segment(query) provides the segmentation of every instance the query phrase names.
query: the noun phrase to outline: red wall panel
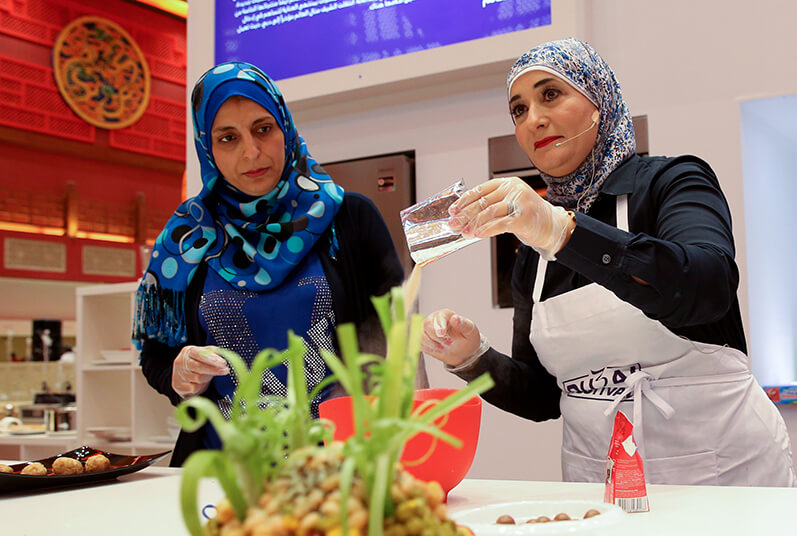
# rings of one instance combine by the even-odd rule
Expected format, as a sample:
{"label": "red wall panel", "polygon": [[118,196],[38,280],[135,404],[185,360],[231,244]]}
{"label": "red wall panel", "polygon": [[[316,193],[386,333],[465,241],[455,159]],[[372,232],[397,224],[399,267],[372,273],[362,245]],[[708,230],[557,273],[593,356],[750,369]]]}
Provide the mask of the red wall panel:
{"label": "red wall panel", "polygon": [[[186,57],[185,22],[121,0],[84,0],[80,2],[69,0],[17,0],[0,2],[0,67],[0,89],[4,97],[0,111],[0,124],[80,141],[96,143],[94,127],[85,128],[69,121],[74,120],[84,123],[63,103],[55,84],[51,63],[52,46],[61,29],[72,20],[82,15],[95,15],[107,18],[122,26],[136,41],[147,59],[152,80],[149,106],[139,122],[154,123],[165,120],[185,124],[185,79]],[[180,161],[185,159],[184,129],[164,128],[154,131],[134,125],[109,135],[110,147]]]}
{"label": "red wall panel", "polygon": [[[84,239],[63,237],[54,237],[42,235],[33,235],[0,230],[0,277],[42,279],[68,281],[101,282],[126,282],[132,280],[130,276],[99,275],[86,272],[83,267],[82,256],[82,247],[87,246],[97,246],[98,242]],[[5,257],[5,243],[6,238],[28,240],[34,240],[38,242],[65,244],[66,252],[65,258],[66,264],[64,271],[45,271],[13,269],[6,267],[3,261]],[[110,248],[134,252],[135,273],[141,273],[145,268],[142,264],[142,246],[135,244],[120,244],[104,242],[99,244],[104,248]]]}
{"label": "red wall panel", "polygon": [[[64,226],[67,185],[73,182],[77,201],[78,230],[129,235],[135,226],[136,198],[143,193],[147,216],[144,226],[149,238],[153,238],[182,198],[183,173],[174,165],[185,160],[185,74],[186,56],[185,21],[121,0],[0,0],[0,125],[6,129],[0,145],[0,221],[55,227]],[[124,129],[106,130],[94,127],[77,116],[62,99],[55,83],[52,66],[52,48],[61,28],[76,18],[85,15],[101,16],[117,23],[133,36],[147,59],[151,75],[150,105],[139,121]],[[109,280],[79,273],[76,244],[93,241],[62,237],[41,237],[67,243],[70,267],[67,274],[30,273],[2,274],[6,276],[93,280]],[[148,160],[132,155],[117,162],[119,151],[148,156]],[[68,151],[58,150],[59,139],[74,143]],[[32,142],[25,131],[36,133],[40,137]],[[117,244],[121,249],[139,246]]]}
{"label": "red wall panel", "polygon": [[156,210],[173,210],[180,202],[181,178],[169,173],[143,168],[138,168],[107,162],[54,153],[43,155],[37,150],[0,143],[0,160],[3,164],[3,171],[0,177],[0,189],[5,194],[13,191],[26,192],[44,192],[65,195],[67,182],[75,182],[77,198],[122,205],[132,204],[138,191],[144,193],[147,207]]}

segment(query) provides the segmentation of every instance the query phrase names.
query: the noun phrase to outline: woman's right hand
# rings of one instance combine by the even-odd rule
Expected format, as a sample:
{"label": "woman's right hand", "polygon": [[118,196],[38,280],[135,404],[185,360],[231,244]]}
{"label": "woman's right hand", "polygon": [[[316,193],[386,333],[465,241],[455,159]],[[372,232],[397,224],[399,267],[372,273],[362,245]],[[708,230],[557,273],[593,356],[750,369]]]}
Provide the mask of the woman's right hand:
{"label": "woman's right hand", "polygon": [[575,227],[575,221],[564,208],[552,205],[538,194],[524,181],[516,176],[489,180],[465,192],[457,202],[451,205],[449,212],[452,216],[449,225],[453,231],[481,238],[491,237],[503,233],[512,233],[524,244],[533,248],[542,254],[545,259],[550,260],[564,247]]}
{"label": "woman's right hand", "polygon": [[216,347],[185,346],[181,350],[174,362],[172,377],[172,388],[183,398],[189,398],[200,394],[206,390],[213,377],[227,375],[230,371],[228,364],[224,359],[215,353]]}
{"label": "woman's right hand", "polygon": [[424,321],[424,326],[421,349],[424,353],[436,358],[453,367],[459,366],[472,356],[479,349],[481,340],[478,327],[470,320],[447,309],[442,309],[427,315]]}

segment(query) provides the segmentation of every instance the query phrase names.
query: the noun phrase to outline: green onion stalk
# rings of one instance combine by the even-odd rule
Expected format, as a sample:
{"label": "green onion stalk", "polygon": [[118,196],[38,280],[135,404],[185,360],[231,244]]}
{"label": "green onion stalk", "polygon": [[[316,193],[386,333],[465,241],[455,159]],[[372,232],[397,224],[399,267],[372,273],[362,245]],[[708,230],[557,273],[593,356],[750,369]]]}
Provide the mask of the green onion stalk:
{"label": "green onion stalk", "polygon": [[[348,534],[347,503],[355,478],[362,478],[368,501],[368,536],[378,536],[383,533],[385,520],[394,514],[395,508],[390,492],[397,465],[406,442],[417,433],[425,432],[459,449],[461,440],[440,430],[435,422],[442,416],[494,386],[490,376],[485,374],[443,400],[425,402],[412,411],[423,324],[422,315],[406,315],[402,288],[396,287],[387,295],[371,298],[388,342],[385,359],[359,351],[355,327],[348,323],[337,328],[341,357],[322,349],[321,355],[333,373],[309,393],[305,375],[305,345],[303,339],[290,332],[288,348],[282,353],[268,348],[257,355],[250,367],[234,352],[218,349],[218,353],[227,360],[238,381],[230,420],[225,419],[214,402],[197,396],[180,404],[176,411],[177,420],[186,431],[195,431],[210,421],[222,442],[222,450],[203,450],[193,453],[185,463],[181,488],[181,509],[186,526],[191,536],[205,536],[206,532],[199,517],[197,490],[202,477],[215,477],[219,482],[237,518],[243,522],[249,507],[255,506],[268,483],[277,477],[291,454],[306,446],[317,446],[333,441],[334,422],[312,418],[311,401],[330,383],[339,382],[352,398],[354,433],[343,445],[344,460],[340,473],[341,507],[340,518],[343,534]],[[289,370],[286,396],[262,395],[262,372],[284,362]],[[366,381],[365,367],[369,367],[371,382]]]}

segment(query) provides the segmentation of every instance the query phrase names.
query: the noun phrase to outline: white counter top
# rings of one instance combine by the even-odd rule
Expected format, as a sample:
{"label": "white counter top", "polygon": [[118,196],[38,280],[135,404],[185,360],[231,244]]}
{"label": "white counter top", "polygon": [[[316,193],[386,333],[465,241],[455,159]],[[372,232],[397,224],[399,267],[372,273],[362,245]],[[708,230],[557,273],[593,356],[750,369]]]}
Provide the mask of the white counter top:
{"label": "white counter top", "polygon": [[[793,513],[797,505],[797,488],[756,488],[701,486],[674,486],[652,485],[648,487],[650,512],[629,514],[613,534],[630,536],[721,535],[744,536],[793,533]],[[527,500],[543,500],[547,501],[574,500],[602,501],[604,488],[603,484],[472,480],[466,480],[451,492],[448,508],[452,511],[493,503]]]}
{"label": "white counter top", "polygon": [[[36,493],[0,495],[0,515],[4,535],[45,536],[91,536],[109,533],[119,536],[163,535],[176,536],[186,534],[179,509],[180,469],[151,467],[111,482],[74,489],[54,489]],[[794,511],[797,506],[797,488],[764,488],[669,486],[649,485],[650,512],[628,515],[614,534],[662,536],[720,534],[729,535],[785,534],[793,531]],[[450,512],[493,503],[526,500],[602,500],[603,486],[597,484],[478,480],[466,480],[449,494]],[[205,480],[199,494],[201,504],[214,503],[223,495],[215,480]]]}
{"label": "white counter top", "polygon": [[61,432],[54,434],[48,433],[32,434],[16,435],[5,432],[0,432],[0,445],[51,445],[71,444],[77,441],[77,431],[71,431],[67,433]]}

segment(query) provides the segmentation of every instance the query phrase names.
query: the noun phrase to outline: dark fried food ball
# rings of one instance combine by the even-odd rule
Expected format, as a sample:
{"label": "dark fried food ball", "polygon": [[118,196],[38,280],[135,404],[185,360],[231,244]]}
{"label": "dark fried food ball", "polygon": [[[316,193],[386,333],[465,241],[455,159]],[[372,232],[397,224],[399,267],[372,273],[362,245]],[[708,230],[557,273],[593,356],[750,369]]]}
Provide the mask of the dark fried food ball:
{"label": "dark fried food ball", "polygon": [[570,516],[566,513],[559,513],[554,517],[554,521],[558,521],[571,520]]}
{"label": "dark fried food ball", "polygon": [[105,471],[110,468],[110,462],[108,458],[102,454],[95,454],[87,459],[85,463],[85,468],[86,472],[96,472]]}
{"label": "dark fried food ball", "polygon": [[537,523],[542,523],[549,522],[552,520],[548,517],[543,515],[544,516],[539,516],[536,520]]}
{"label": "dark fried food ball", "polygon": [[75,475],[83,473],[83,466],[80,461],[69,457],[59,457],[53,462],[52,467],[54,474],[59,475]]}
{"label": "dark fried food ball", "polygon": [[5,464],[0,464],[0,473],[13,473],[13,469],[9,466]]}
{"label": "dark fried food ball", "polygon": [[585,519],[599,515],[600,515],[600,511],[599,511],[595,509],[590,509],[585,513],[583,517]]}
{"label": "dark fried food ball", "polygon": [[39,462],[34,462],[27,465],[20,473],[20,474],[40,476],[45,476],[48,472],[44,465]]}
{"label": "dark fried food ball", "polygon": [[509,515],[502,515],[496,520],[496,524],[515,524],[515,521],[513,517]]}

